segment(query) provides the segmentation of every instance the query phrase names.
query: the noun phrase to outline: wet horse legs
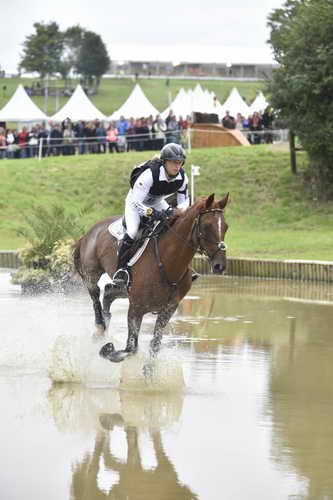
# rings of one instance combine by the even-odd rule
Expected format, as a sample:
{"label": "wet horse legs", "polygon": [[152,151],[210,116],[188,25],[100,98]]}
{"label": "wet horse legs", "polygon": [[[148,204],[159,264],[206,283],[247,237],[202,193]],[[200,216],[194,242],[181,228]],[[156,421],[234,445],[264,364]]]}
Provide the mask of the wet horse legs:
{"label": "wet horse legs", "polygon": [[102,311],[102,308],[100,300],[100,289],[98,285],[96,284],[95,286],[89,287],[88,288],[89,293],[92,300],[95,314],[95,323],[99,334],[103,334],[106,328],[106,327]]}
{"label": "wet horse legs", "polygon": [[143,312],[136,310],[131,304],[128,311],[128,333],[127,344],[125,349],[116,351],[112,343],[110,342],[104,345],[100,351],[100,356],[112,362],[121,362],[127,357],[136,353],[138,345],[138,337],[142,321],[143,316]]}
{"label": "wet horse legs", "polygon": [[150,346],[150,352],[152,357],[156,356],[160,348],[163,332],[164,329],[177,308],[178,304],[176,304],[164,309],[159,313],[156,321],[152,340]]}

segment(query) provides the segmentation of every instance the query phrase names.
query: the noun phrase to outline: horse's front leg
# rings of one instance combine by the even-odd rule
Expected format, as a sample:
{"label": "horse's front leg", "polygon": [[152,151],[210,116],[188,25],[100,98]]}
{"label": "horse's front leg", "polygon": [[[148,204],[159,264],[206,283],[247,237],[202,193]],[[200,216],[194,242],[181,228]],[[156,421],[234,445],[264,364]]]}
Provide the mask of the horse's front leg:
{"label": "horse's front leg", "polygon": [[155,357],[160,349],[161,342],[164,330],[170,319],[176,310],[179,304],[175,304],[167,307],[159,312],[155,325],[153,336],[150,346],[150,352],[152,357]]}
{"label": "horse's front leg", "polygon": [[122,362],[125,358],[134,354],[137,352],[138,344],[138,337],[143,317],[143,313],[132,305],[130,305],[128,312],[128,333],[127,344],[125,349],[116,351],[114,348],[113,343],[110,342],[104,345],[100,351],[100,355],[104,358],[112,362]]}

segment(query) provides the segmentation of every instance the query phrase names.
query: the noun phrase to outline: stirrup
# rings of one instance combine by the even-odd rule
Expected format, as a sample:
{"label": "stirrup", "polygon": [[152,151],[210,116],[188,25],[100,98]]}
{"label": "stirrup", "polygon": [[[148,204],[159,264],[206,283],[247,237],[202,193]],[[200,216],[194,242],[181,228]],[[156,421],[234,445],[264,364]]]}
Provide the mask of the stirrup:
{"label": "stirrup", "polygon": [[127,287],[129,283],[130,279],[129,273],[127,269],[121,268],[115,272],[111,281],[112,285],[116,287]]}

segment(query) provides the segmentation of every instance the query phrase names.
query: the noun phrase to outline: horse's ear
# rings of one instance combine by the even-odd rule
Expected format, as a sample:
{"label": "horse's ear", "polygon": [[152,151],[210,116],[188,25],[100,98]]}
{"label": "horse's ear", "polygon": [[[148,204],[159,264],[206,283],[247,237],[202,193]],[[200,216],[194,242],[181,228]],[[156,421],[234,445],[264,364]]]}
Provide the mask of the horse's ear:
{"label": "horse's ear", "polygon": [[224,209],[228,202],[229,198],[229,193],[227,193],[227,194],[223,199],[218,202],[218,204],[219,208]]}
{"label": "horse's ear", "polygon": [[205,208],[208,209],[210,208],[214,201],[214,195],[215,197],[214,193],[210,195],[207,199],[205,204]]}

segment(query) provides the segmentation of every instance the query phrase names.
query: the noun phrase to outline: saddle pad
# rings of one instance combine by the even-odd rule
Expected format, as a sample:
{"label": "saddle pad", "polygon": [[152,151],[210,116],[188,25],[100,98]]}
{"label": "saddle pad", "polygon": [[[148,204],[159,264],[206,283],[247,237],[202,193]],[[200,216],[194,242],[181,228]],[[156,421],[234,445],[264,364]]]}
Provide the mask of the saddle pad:
{"label": "saddle pad", "polygon": [[[125,229],[122,223],[122,217],[109,225],[108,229],[111,235],[115,237],[120,243],[125,233]],[[141,246],[136,252],[130,260],[128,261],[127,266],[131,267],[137,262],[143,253],[147,246],[150,238],[146,238]],[[154,230],[160,223],[160,221],[155,221],[153,228]]]}
{"label": "saddle pad", "polygon": [[123,237],[125,232],[125,229],[122,223],[122,218],[120,218],[118,219],[109,225],[108,229],[111,235],[120,241]]}

